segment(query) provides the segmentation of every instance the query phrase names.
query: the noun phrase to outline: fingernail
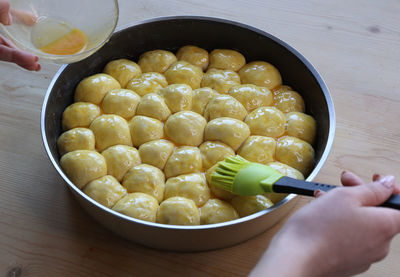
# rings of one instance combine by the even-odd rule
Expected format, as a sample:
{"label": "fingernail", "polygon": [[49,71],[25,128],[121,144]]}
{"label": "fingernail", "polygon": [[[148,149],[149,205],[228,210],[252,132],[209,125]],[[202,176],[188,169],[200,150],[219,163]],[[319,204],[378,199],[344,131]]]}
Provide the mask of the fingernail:
{"label": "fingernail", "polygon": [[41,65],[39,63],[36,68],[36,71],[40,71],[41,67]]}
{"label": "fingernail", "polygon": [[39,59],[38,56],[35,56],[35,59],[34,59],[36,63]]}
{"label": "fingernail", "polygon": [[394,176],[390,175],[386,176],[385,176],[378,179],[378,182],[387,188],[390,189],[394,187]]}
{"label": "fingernail", "polygon": [[373,181],[376,181],[381,178],[381,175],[377,173],[373,174],[373,179],[372,177]]}
{"label": "fingernail", "polygon": [[343,172],[342,170],[341,176],[342,176],[348,173],[348,171],[344,170]]}
{"label": "fingernail", "polygon": [[319,197],[322,195],[322,191],[320,190],[315,190],[314,193],[314,197],[318,198]]}

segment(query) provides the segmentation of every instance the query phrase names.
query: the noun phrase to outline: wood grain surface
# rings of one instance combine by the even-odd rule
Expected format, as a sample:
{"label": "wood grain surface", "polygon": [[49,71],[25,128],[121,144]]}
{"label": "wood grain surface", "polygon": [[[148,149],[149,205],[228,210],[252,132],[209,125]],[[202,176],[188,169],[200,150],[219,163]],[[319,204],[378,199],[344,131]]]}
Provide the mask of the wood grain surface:
{"label": "wood grain surface", "polygon": [[[28,72],[10,64],[0,62],[0,275],[9,277],[26,276],[247,276],[267,247],[270,240],[283,224],[285,220],[266,232],[246,242],[226,249],[197,253],[176,253],[152,250],[119,238],[99,225],[82,210],[64,185],[49,161],[42,145],[40,130],[40,111],[45,91],[59,66],[50,64],[42,64],[42,70],[37,73]],[[400,90],[400,2],[396,0],[377,1],[373,0],[298,1],[292,0],[271,1],[257,0],[242,1],[236,0],[215,0],[211,1],[179,0],[162,1],[150,0],[120,0],[120,26],[143,19],[169,15],[200,15],[220,17],[242,22],[264,30],[280,38],[293,46],[314,64],[325,80],[332,94],[337,118],[337,128],[334,146],[331,155],[316,180],[324,183],[339,184],[339,173],[344,169],[354,171],[368,181],[374,172],[385,174],[391,173],[400,179]],[[373,265],[370,270],[359,276],[400,276],[400,240],[397,236],[393,241],[389,257]],[[296,208],[305,205],[310,199],[302,197]]]}

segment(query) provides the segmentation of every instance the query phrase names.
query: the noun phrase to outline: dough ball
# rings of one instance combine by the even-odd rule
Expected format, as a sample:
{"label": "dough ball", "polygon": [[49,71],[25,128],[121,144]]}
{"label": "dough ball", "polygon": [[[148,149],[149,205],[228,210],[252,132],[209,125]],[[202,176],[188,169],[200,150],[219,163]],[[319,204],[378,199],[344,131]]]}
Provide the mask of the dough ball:
{"label": "dough ball", "polygon": [[272,206],[273,206],[273,204],[269,199],[262,195],[257,195],[255,196],[237,196],[232,199],[231,203],[233,206],[238,212],[240,217],[242,217],[250,215],[268,208]]}
{"label": "dough ball", "polygon": [[92,181],[86,185],[83,191],[86,194],[94,200],[103,205],[110,208],[119,200],[127,194],[126,190],[113,176],[107,175],[102,177],[101,177]]}
{"label": "dough ball", "polygon": [[227,94],[231,87],[241,84],[239,75],[235,72],[230,70],[210,69],[204,74],[201,84],[201,87],[209,87],[216,90],[218,92],[223,94]]}
{"label": "dough ball", "polygon": [[166,103],[172,113],[174,113],[185,110],[191,110],[192,106],[192,91],[191,87],[185,84],[173,84],[164,88],[160,91],[160,95],[164,97]]}
{"label": "dough ball", "polygon": [[199,146],[202,158],[202,164],[204,169],[206,170],[208,169],[218,162],[221,161],[230,156],[234,156],[235,154],[234,150],[232,148],[225,144],[220,142],[214,141],[206,141]]}
{"label": "dough ball", "polygon": [[162,170],[163,170],[168,159],[171,155],[175,147],[173,143],[167,140],[163,139],[158,139],[160,140],[155,140],[147,142],[143,144],[139,147],[139,152],[141,159],[143,163],[152,165]]}
{"label": "dough ball", "polygon": [[89,102],[98,105],[101,103],[104,97],[110,90],[122,88],[118,81],[108,74],[100,73],[101,74],[96,74],[86,78],[79,82],[78,86],[76,87],[74,99],[75,99],[75,102]]}
{"label": "dough ball", "polygon": [[93,133],[90,129],[84,128],[75,128],[65,132],[61,134],[57,141],[57,145],[59,153],[61,156],[69,152],[76,150],[95,150],[95,138]]}
{"label": "dough ball", "polygon": [[257,108],[262,107],[269,106],[273,105],[273,95],[269,89],[264,87],[260,87],[255,85],[249,84],[239,85],[231,88],[228,94],[233,97],[237,100],[245,107],[248,112],[250,112]]}
{"label": "dough ball", "polygon": [[313,144],[315,140],[316,134],[316,123],[315,119],[311,116],[300,112],[290,112],[285,115],[286,119],[286,130],[285,134],[295,137],[299,138],[311,144]]}
{"label": "dough ball", "polygon": [[298,170],[305,176],[309,174],[313,166],[315,153],[313,147],[307,142],[297,138],[289,136],[286,136],[279,139],[277,143],[276,156],[277,161],[288,165]]}
{"label": "dough ball", "polygon": [[271,64],[267,62],[261,61],[256,61],[248,63],[239,70],[240,79],[243,84],[252,84],[263,87],[267,87],[270,90],[274,90],[272,89],[279,88],[282,84],[282,79],[278,69]]}
{"label": "dough ball", "polygon": [[112,208],[114,210],[125,215],[138,219],[151,222],[155,222],[156,220],[157,211],[159,206],[158,201],[153,197],[147,194],[138,192],[136,193],[131,193],[125,196],[116,203]]}
{"label": "dough ball", "polygon": [[130,132],[128,124],[126,120],[120,116],[111,114],[103,115],[96,118],[91,124],[89,128],[93,131],[96,141],[96,149],[100,152],[109,147],[115,145],[119,144],[131,146],[132,144]]}
{"label": "dough ball", "polygon": [[202,225],[219,223],[234,220],[240,218],[237,212],[231,204],[222,200],[218,199],[209,199],[200,209],[200,224]]}
{"label": "dough ball", "polygon": [[249,161],[264,164],[274,161],[275,154],[276,148],[276,140],[270,137],[260,136],[250,136],[243,144],[239,150],[238,154]]}
{"label": "dough ball", "polygon": [[240,120],[244,120],[247,115],[247,112],[244,106],[237,100],[231,96],[227,95],[219,95],[210,100],[204,111],[204,116],[207,121],[217,118],[222,117],[226,117],[235,118]]}
{"label": "dough ball", "polygon": [[269,166],[281,173],[281,174],[295,179],[304,180],[304,177],[302,173],[296,169],[286,164],[285,164],[279,162],[275,161],[267,164]]}
{"label": "dough ball", "polygon": [[280,86],[280,87],[273,90],[273,94],[275,95],[283,92],[289,91],[293,91],[293,90],[290,86],[284,85]]}
{"label": "dough ball", "polygon": [[76,150],[66,154],[61,157],[60,163],[62,168],[64,172],[74,185],[80,189],[84,187],[85,185],[91,181],[104,176],[107,174],[107,169],[106,162],[103,156],[99,153],[94,151],[88,150]]}
{"label": "dough ball", "polygon": [[140,100],[140,96],[134,92],[130,90],[124,89],[116,89],[107,93],[103,100],[102,104],[102,108],[105,114],[115,114],[120,116],[126,119],[132,118],[135,114],[138,105]]}
{"label": "dough ball", "polygon": [[248,138],[250,134],[250,130],[247,124],[237,119],[224,117],[214,119],[207,123],[205,130],[205,134],[204,138],[209,141],[218,140],[230,146],[234,150],[236,151],[244,141]]}
{"label": "dough ball", "polygon": [[305,112],[305,105],[304,101],[302,97],[298,92],[294,91],[282,91],[284,92],[279,92],[275,94],[274,99],[275,103],[275,107],[282,111],[283,113],[294,112]]}
{"label": "dough ball", "polygon": [[167,120],[165,124],[165,132],[168,138],[174,142],[178,144],[184,145],[197,146],[201,144],[203,140],[204,132],[205,127],[207,123],[205,119],[200,115],[194,112],[190,111],[181,111],[183,112],[178,112],[170,116]]}
{"label": "dough ball", "polygon": [[139,65],[134,62],[127,59],[119,59],[111,61],[105,66],[103,72],[115,78],[120,84],[122,88],[125,88],[129,80],[130,80],[135,77],[140,75],[142,73],[140,68]]}
{"label": "dough ball", "polygon": [[173,177],[184,174],[194,173],[201,172],[202,166],[202,162],[200,150],[196,147],[188,146],[182,146],[177,148],[176,148],[172,154],[167,161],[164,171],[167,178]]}
{"label": "dough ball", "polygon": [[193,200],[188,199],[183,197],[172,197],[163,201],[160,205],[157,214],[157,218],[156,222],[164,224],[179,225],[200,225],[200,218],[199,211]]}
{"label": "dough ball", "polygon": [[216,92],[216,91],[212,89],[207,87],[197,89],[193,90],[192,105],[192,111],[193,111],[201,115],[203,115],[206,107],[210,100],[216,96],[220,94]]}
{"label": "dough ball", "polygon": [[142,54],[139,58],[139,59],[138,63],[142,70],[142,72],[153,72],[164,73],[173,63],[177,61],[176,57],[172,52],[164,50],[151,50],[153,51],[148,51]]}
{"label": "dough ball", "polygon": [[201,81],[203,76],[203,72],[201,68],[193,65],[185,61],[178,61],[171,65],[168,69],[164,74],[168,83],[171,84],[185,84],[189,85],[192,89],[196,89],[200,87]]}
{"label": "dough ball", "polygon": [[178,60],[182,60],[188,62],[193,65],[197,66],[204,70],[208,67],[209,61],[209,56],[208,52],[204,49],[203,49],[196,46],[188,45],[180,48],[176,54],[176,56]]}
{"label": "dough ball", "polygon": [[218,165],[219,164],[216,164],[214,165],[206,171],[206,179],[213,195],[221,199],[228,201],[232,200],[235,196],[235,195],[230,192],[227,191],[219,188],[212,184],[211,179],[211,175],[215,170]]}
{"label": "dough ball", "polygon": [[258,135],[272,137],[276,138],[281,136],[284,134],[286,121],[285,116],[281,111],[274,107],[262,107],[252,111],[246,118],[245,121],[248,125],[250,129],[252,135]]}
{"label": "dough ball", "polygon": [[133,167],[142,163],[138,152],[136,148],[130,146],[124,145],[115,145],[108,148],[101,153],[106,160],[107,166],[107,174],[113,176],[120,182],[121,182],[125,174]]}
{"label": "dough ball", "polygon": [[165,102],[164,98],[161,96],[155,93],[151,93],[144,95],[141,99],[136,112],[138,114],[136,115],[141,115],[157,119],[161,121],[165,121],[171,114],[171,112]]}
{"label": "dough ball", "polygon": [[129,193],[136,192],[140,192],[148,194],[154,197],[158,202],[162,201],[164,197],[165,183],[165,177],[162,171],[158,168],[151,165],[144,164],[140,164],[130,169],[124,177],[122,183]]}
{"label": "dough ball", "polygon": [[139,116],[139,115],[132,118],[129,123],[129,127],[132,139],[132,142],[135,147],[139,147],[142,144],[146,142],[163,138],[164,134],[163,127],[163,123],[156,119],[145,116]]}
{"label": "dough ball", "polygon": [[78,127],[89,127],[91,123],[94,119],[100,115],[100,110],[99,106],[86,102],[76,102],[67,107],[64,111],[62,115],[62,124],[63,130],[67,130]]}
{"label": "dough ball", "polygon": [[220,69],[225,70],[237,71],[245,65],[246,63],[245,57],[240,53],[238,51],[226,49],[215,49],[210,53],[209,58],[209,69],[212,68]]}
{"label": "dough ball", "polygon": [[138,95],[143,96],[149,93],[155,93],[159,92],[162,88],[167,86],[168,84],[165,78],[162,74],[155,72],[148,72],[140,75],[132,79],[127,83],[126,88],[127,89],[132,90],[138,94]]}
{"label": "dough ball", "polygon": [[203,174],[197,173],[190,174],[180,175],[176,177],[169,178],[166,182],[165,187],[165,199],[167,199],[175,196],[179,196],[187,198],[193,200],[198,207],[202,206],[207,202],[210,197],[210,191],[205,178]]}

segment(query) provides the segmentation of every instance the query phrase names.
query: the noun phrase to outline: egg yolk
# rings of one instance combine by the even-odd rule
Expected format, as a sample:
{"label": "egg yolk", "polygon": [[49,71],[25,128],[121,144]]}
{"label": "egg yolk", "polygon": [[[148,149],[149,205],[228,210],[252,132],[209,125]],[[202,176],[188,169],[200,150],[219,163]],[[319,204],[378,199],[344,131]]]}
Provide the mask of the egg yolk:
{"label": "egg yolk", "polygon": [[77,29],[73,29],[72,31],[41,48],[40,50],[44,52],[49,54],[62,55],[68,55],[75,54],[81,51],[86,47],[87,43],[87,37],[82,31]]}

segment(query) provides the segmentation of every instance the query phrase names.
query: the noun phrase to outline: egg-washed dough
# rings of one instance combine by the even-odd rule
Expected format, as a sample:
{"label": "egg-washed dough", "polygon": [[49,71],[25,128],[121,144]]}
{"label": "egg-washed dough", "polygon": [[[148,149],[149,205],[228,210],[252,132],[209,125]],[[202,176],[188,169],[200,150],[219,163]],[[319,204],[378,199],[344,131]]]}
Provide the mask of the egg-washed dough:
{"label": "egg-washed dough", "polygon": [[193,200],[182,197],[172,197],[165,200],[160,204],[157,214],[157,223],[177,225],[200,225],[200,216],[199,211],[196,205]]}
{"label": "egg-washed dough", "polygon": [[225,117],[220,117],[222,118],[217,118],[210,121],[206,124],[204,139],[209,141],[218,140],[230,146],[235,152],[241,145],[250,135],[250,130],[247,124],[237,119]]}
{"label": "egg-washed dough", "polygon": [[96,144],[96,149],[100,152],[111,146],[119,144],[125,145],[132,146],[131,136],[128,124],[126,120],[120,116],[112,114],[106,114],[98,117],[92,122],[89,128],[92,130],[95,136]]}
{"label": "egg-washed dough", "polygon": [[222,117],[226,117],[235,118],[243,121],[247,115],[247,112],[244,106],[237,100],[231,96],[227,95],[219,95],[210,100],[204,111],[204,116],[207,121],[217,118]]}
{"label": "egg-washed dough", "polygon": [[290,90],[288,91],[282,90],[284,91],[275,92],[274,99],[276,109],[277,108],[283,112],[283,113],[294,112],[305,112],[305,105],[304,101],[302,97],[298,92]]}
{"label": "egg-washed dough", "polygon": [[209,87],[217,91],[218,93],[227,94],[231,87],[242,84],[241,83],[238,73],[235,72],[230,70],[210,69],[204,74],[201,84],[201,87]]}
{"label": "egg-washed dough", "polygon": [[153,51],[148,51],[142,54],[139,58],[139,59],[138,63],[143,73],[144,72],[153,72],[164,73],[173,63],[177,61],[176,57],[172,52],[164,50],[151,50]]}
{"label": "egg-washed dough", "polygon": [[63,130],[67,130],[78,127],[89,127],[91,123],[94,119],[100,115],[100,109],[97,105],[87,102],[76,102],[67,107],[64,111],[62,115],[62,124]]}
{"label": "egg-washed dough", "polygon": [[125,174],[133,167],[137,165],[141,164],[141,159],[139,153],[137,149],[131,146],[123,145],[115,145],[108,148],[101,153],[106,160],[107,166],[107,174],[113,176],[120,182],[121,182]]}
{"label": "egg-washed dough", "polygon": [[122,88],[118,81],[111,76],[103,73],[99,73],[86,78],[79,82],[78,86],[76,87],[75,92],[74,98],[75,102],[89,102],[98,105],[101,103],[104,97],[110,90]]}
{"label": "egg-washed dough", "polygon": [[193,65],[185,61],[178,61],[173,64],[167,69],[164,74],[168,83],[171,84],[185,84],[189,85],[192,89],[196,89],[200,87],[201,81],[203,76],[203,72],[201,68]]}
{"label": "egg-washed dough", "polygon": [[232,200],[235,196],[235,195],[230,192],[219,188],[212,184],[211,179],[211,175],[215,170],[218,165],[218,164],[219,163],[215,164],[210,168],[206,171],[206,179],[209,185],[211,191],[213,195],[221,199],[228,201]]}
{"label": "egg-washed dough", "polygon": [[108,62],[103,71],[104,73],[108,74],[116,79],[120,84],[122,88],[125,88],[129,80],[130,80],[135,77],[140,75],[142,73],[141,70],[140,66],[136,63],[130,60],[126,59],[119,59]]}
{"label": "egg-washed dough", "polygon": [[91,181],[104,176],[107,174],[107,168],[105,158],[99,153],[94,151],[88,150],[76,150],[66,154],[61,157],[60,163],[62,168],[64,172],[74,185],[81,189],[88,183]]}
{"label": "egg-washed dough", "polygon": [[199,147],[201,153],[203,169],[207,170],[208,169],[218,162],[221,161],[230,156],[234,156],[235,154],[234,150],[229,146],[221,142],[215,141],[204,141]]}
{"label": "egg-washed dough", "polygon": [[240,218],[237,212],[231,204],[225,201],[218,199],[213,199],[209,199],[200,209],[200,224],[202,225],[219,223],[234,220]]}
{"label": "egg-washed dough", "polygon": [[135,193],[131,193],[125,196],[116,203],[112,208],[113,210],[123,214],[134,218],[151,222],[155,222],[156,220],[157,211],[159,206],[158,201],[153,197],[149,195],[144,193],[137,192]]}
{"label": "egg-washed dough", "polygon": [[119,200],[127,194],[126,190],[114,177],[110,175],[105,176],[101,177],[92,181],[85,186],[83,192],[96,201],[101,204],[109,208],[110,208]]}
{"label": "egg-washed dough", "polygon": [[141,115],[157,119],[161,121],[165,121],[171,114],[171,112],[165,102],[164,98],[161,96],[155,93],[150,93],[145,95],[140,99],[140,100],[136,113],[137,115]]}
{"label": "egg-washed dough", "polygon": [[267,62],[261,61],[255,61],[249,63],[242,67],[239,71],[240,78],[242,84],[253,84],[259,86],[266,87],[271,90],[278,88],[282,85],[282,79],[280,74],[277,68],[271,64]]}
{"label": "egg-washed dough", "polygon": [[208,66],[209,62],[209,56],[208,52],[204,49],[198,47],[196,46],[188,45],[182,47],[177,51],[176,56],[178,60],[183,60],[201,68],[202,70],[206,70]]}
{"label": "egg-washed dough", "polygon": [[171,155],[175,147],[173,143],[168,140],[162,139],[158,139],[160,140],[155,140],[147,142],[143,144],[139,148],[139,154],[143,163],[152,165],[162,170],[163,170],[168,159]]}
{"label": "egg-washed dough", "polygon": [[156,119],[145,116],[139,116],[139,115],[132,118],[129,123],[129,127],[132,139],[132,142],[135,147],[139,147],[142,144],[146,142],[163,138],[164,134],[163,127],[163,123]]}
{"label": "egg-washed dough", "polygon": [[272,206],[273,206],[273,204],[269,199],[262,195],[258,195],[254,196],[238,196],[234,197],[231,201],[232,206],[238,211],[240,217],[242,217],[250,215],[268,208]]}
{"label": "egg-washed dough", "polygon": [[165,98],[165,102],[172,113],[174,113],[185,110],[191,110],[192,106],[192,98],[193,96],[191,87],[185,84],[171,84],[160,90],[160,95]]}
{"label": "egg-washed dough", "polygon": [[245,57],[239,52],[234,50],[226,49],[214,49],[209,55],[209,69],[212,68],[227,70],[237,71],[245,65],[246,63]]}
{"label": "egg-washed dough", "polygon": [[283,175],[296,179],[300,180],[304,180],[305,179],[302,173],[296,169],[286,164],[281,163],[276,161],[274,161],[266,164],[279,172]]}
{"label": "egg-washed dough", "polygon": [[237,100],[245,107],[248,112],[250,112],[257,108],[262,107],[269,106],[273,105],[273,94],[269,89],[265,87],[261,87],[251,84],[243,84],[245,85],[240,85],[232,87],[229,91],[228,94],[233,97]]}
{"label": "egg-washed dough", "polygon": [[178,176],[178,175],[185,174],[201,172],[202,168],[202,162],[200,150],[196,147],[190,146],[183,146],[176,148],[172,154],[167,161],[164,169],[165,175],[168,178]]}
{"label": "egg-washed dough", "polygon": [[258,135],[272,137],[277,138],[283,135],[285,131],[285,125],[286,121],[285,116],[281,111],[274,107],[262,107],[254,110],[246,117],[245,122],[249,127],[252,135]]}
{"label": "egg-washed dough", "polygon": [[124,177],[122,183],[129,193],[135,192],[139,192],[146,193],[154,197],[158,202],[162,201],[164,197],[165,183],[165,177],[162,171],[158,168],[151,165],[144,164],[140,164],[130,169]]}
{"label": "egg-washed dough", "polygon": [[206,107],[210,100],[214,98],[215,96],[219,95],[219,93],[212,89],[207,87],[197,89],[193,90],[192,105],[192,111],[193,111],[201,115],[203,115]]}
{"label": "egg-washed dough", "polygon": [[103,112],[106,114],[115,114],[120,116],[128,120],[134,116],[138,105],[140,100],[140,96],[133,91],[125,89],[115,89],[107,93],[103,100],[102,105]]}
{"label": "egg-washed dough", "polygon": [[304,113],[298,112],[291,112],[286,114],[285,113],[286,121],[286,127],[285,134],[289,136],[293,136],[308,142],[308,143],[313,144],[315,140],[316,134],[316,123],[315,119],[311,116]]}
{"label": "egg-washed dough", "polygon": [[69,152],[76,150],[95,150],[95,138],[93,133],[90,129],[86,128],[75,128],[67,131],[61,134],[57,141],[57,145],[58,151],[61,156]]}
{"label": "egg-washed dough", "polygon": [[127,83],[126,88],[127,89],[132,90],[138,94],[138,95],[143,96],[149,93],[155,93],[159,92],[162,88],[167,86],[168,84],[164,76],[164,75],[161,74],[157,72],[148,72],[140,75],[132,79]]}
{"label": "egg-washed dough", "polygon": [[287,85],[283,85],[273,90],[272,91],[274,95],[279,94],[279,93],[289,91],[293,91],[292,87],[291,87]]}
{"label": "egg-washed dough", "polygon": [[274,138],[262,136],[250,136],[243,144],[237,153],[244,158],[252,162],[264,164],[274,161],[276,148],[276,141]]}
{"label": "egg-washed dough", "polygon": [[190,111],[182,111],[174,114],[170,116],[167,120],[165,124],[165,132],[168,138],[174,142],[181,145],[196,146],[200,145],[203,141],[204,131],[207,121],[200,115],[194,112]]}
{"label": "egg-washed dough", "polygon": [[169,178],[166,182],[165,187],[165,199],[176,196],[181,196],[193,200],[198,207],[202,206],[207,202],[210,197],[210,190],[207,184],[206,179],[204,175],[200,173],[194,173],[188,174],[180,175],[176,177]]}

